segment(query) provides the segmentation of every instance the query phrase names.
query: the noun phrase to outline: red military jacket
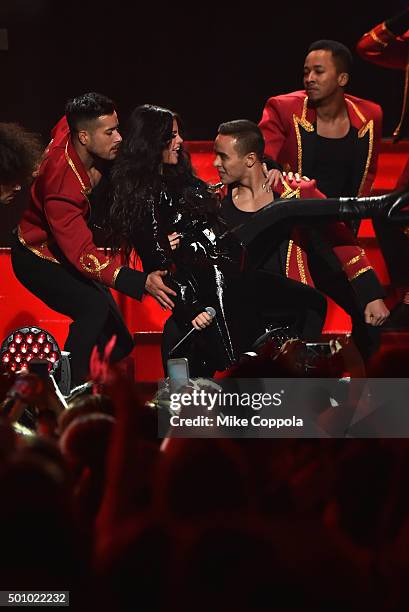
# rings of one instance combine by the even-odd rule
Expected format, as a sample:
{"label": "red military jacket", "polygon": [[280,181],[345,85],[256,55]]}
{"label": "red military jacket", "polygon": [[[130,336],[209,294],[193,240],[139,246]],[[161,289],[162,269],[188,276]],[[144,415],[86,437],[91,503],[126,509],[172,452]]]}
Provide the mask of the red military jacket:
{"label": "red military jacket", "polygon": [[404,70],[408,70],[409,60],[409,29],[402,36],[398,36],[392,33],[383,22],[364,35],[358,42],[356,48],[361,57],[364,59],[384,67]]}
{"label": "red military jacket", "polygon": [[67,130],[60,121],[53,133],[54,139],[48,147],[37,177],[32,184],[30,202],[18,226],[18,236],[21,243],[39,257],[59,265],[64,257],[83,275],[141,300],[146,280],[146,274],[129,268],[123,265],[120,255],[111,256],[98,249],[94,243],[92,233],[87,224],[90,211],[90,203],[88,198],[91,188],[89,177],[73,146]]}
{"label": "red military jacket", "polygon": [[364,35],[358,42],[356,47],[357,51],[362,58],[378,65],[389,68],[399,69],[405,71],[405,79],[401,117],[398,125],[393,132],[394,137],[398,137],[401,129],[408,103],[409,73],[409,29],[402,36],[398,36],[392,33],[383,22]]}
{"label": "red military jacket", "polygon": [[[316,134],[316,112],[314,108],[309,106],[306,91],[301,90],[290,93],[269,98],[265,106],[259,126],[264,136],[266,144],[265,152],[269,156],[282,164],[285,169],[289,169],[302,175],[312,176],[312,167]],[[382,132],[382,110],[380,106],[372,102],[345,94],[345,100],[350,120],[352,126],[358,130],[355,146],[356,156],[354,183],[354,195],[369,195],[376,173],[379,148]]]}
{"label": "red military jacket", "polygon": [[[325,239],[336,255],[344,272],[354,288],[359,293],[358,284],[352,282],[370,270],[373,275],[373,269],[364,251],[358,244],[354,234],[350,228],[342,222],[338,221],[325,223]],[[288,246],[286,261],[286,276],[303,283],[313,286],[314,284],[308,268],[307,256],[308,242],[307,232],[301,227],[297,227],[293,230]],[[315,180],[301,180],[298,184],[295,180],[291,181],[285,180],[283,185],[278,189],[281,198],[326,198],[317,188]],[[365,296],[359,296],[361,301],[365,302]],[[325,200],[322,205],[325,206]]]}

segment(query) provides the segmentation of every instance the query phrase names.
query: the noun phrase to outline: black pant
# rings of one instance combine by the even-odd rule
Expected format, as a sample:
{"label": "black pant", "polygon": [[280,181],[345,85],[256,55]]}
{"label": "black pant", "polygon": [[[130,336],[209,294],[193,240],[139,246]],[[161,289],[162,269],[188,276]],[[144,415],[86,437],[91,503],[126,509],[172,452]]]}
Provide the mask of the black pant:
{"label": "black pant", "polygon": [[[224,307],[227,321],[237,356],[250,349],[252,344],[265,329],[265,324],[282,325],[290,325],[294,334],[307,341],[318,341],[325,321],[327,305],[325,298],[318,290],[278,274],[258,270],[244,273],[227,279],[227,283]],[[210,363],[216,349],[216,326],[213,322],[206,330],[195,332],[190,338],[193,342],[199,337],[203,340],[202,345],[210,358],[203,360],[192,347],[192,343],[188,340],[179,355],[189,356],[197,366],[191,366],[191,375],[196,376],[211,376],[204,363]],[[169,351],[191,327],[190,321],[185,328],[172,317],[165,324],[162,345],[162,358],[165,373]],[[205,305],[214,306],[218,314],[220,310],[219,304],[214,302]]]}
{"label": "black pant", "polygon": [[392,225],[378,219],[374,219],[373,224],[376,236],[384,259],[387,267],[391,283],[394,288],[405,288],[409,287],[409,237],[404,233],[405,228]]}
{"label": "black pant", "polygon": [[83,276],[70,264],[57,264],[41,258],[33,253],[16,240],[11,252],[13,270],[18,280],[31,292],[51,308],[72,319],[64,349],[71,353],[71,365],[72,387],[85,381],[89,371],[89,361],[92,350],[96,344],[101,351],[111,337],[116,333],[117,341],[111,358],[114,363],[130,353],[133,347],[133,341],[120,312],[110,292],[106,287]]}
{"label": "black pant", "polygon": [[276,326],[289,324],[296,335],[307,341],[315,341],[319,339],[325,320],[327,306],[325,297],[314,288],[281,275],[261,270],[246,272],[229,280],[228,293],[228,309],[232,322],[238,326],[237,336],[240,350],[249,350],[250,343],[254,341],[254,332],[258,333],[265,323],[271,323]]}
{"label": "black pant", "polygon": [[358,300],[353,289],[344,272],[340,269],[337,271],[318,254],[311,252],[308,257],[308,263],[310,272],[315,284],[318,289],[333,299],[351,318],[352,329],[351,334],[357,348],[365,360],[379,349],[380,343],[380,328],[367,324],[364,317],[364,309]]}

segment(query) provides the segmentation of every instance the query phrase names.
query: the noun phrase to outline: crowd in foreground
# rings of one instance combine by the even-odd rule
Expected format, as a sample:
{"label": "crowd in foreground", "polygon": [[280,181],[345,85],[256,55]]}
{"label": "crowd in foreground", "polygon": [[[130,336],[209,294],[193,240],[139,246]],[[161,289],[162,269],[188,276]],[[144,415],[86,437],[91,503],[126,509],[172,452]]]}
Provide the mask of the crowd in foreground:
{"label": "crowd in foreground", "polygon": [[[404,482],[409,463],[409,441],[402,439],[199,439],[157,438],[157,412],[151,405],[153,390],[125,378],[124,370],[105,367],[105,374],[70,397],[67,408],[48,378],[41,380],[31,373],[1,374],[2,420],[0,430],[0,472],[2,535],[1,585],[3,590],[70,590],[71,609],[126,610],[304,610],[356,610],[369,607],[374,610],[402,610],[407,608],[409,498]],[[19,423],[13,422],[5,409],[21,376],[34,390],[23,409],[31,413],[31,427],[23,427],[24,415],[20,410]],[[390,375],[408,356],[392,350],[371,366],[370,375]],[[261,357],[265,374],[283,376],[287,363],[283,349],[278,355]]]}

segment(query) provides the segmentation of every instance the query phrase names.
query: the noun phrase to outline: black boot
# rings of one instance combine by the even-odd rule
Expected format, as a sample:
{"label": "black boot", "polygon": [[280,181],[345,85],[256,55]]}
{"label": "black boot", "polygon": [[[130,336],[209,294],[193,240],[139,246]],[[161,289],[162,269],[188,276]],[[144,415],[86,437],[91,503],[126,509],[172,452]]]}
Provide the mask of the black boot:
{"label": "black boot", "polygon": [[233,235],[248,251],[252,265],[266,257],[266,251],[271,250],[272,230],[275,225],[289,219],[295,223],[308,219],[310,223],[313,218],[330,218],[344,220],[370,218],[380,218],[386,221],[404,225],[409,223],[409,185],[404,188],[381,196],[339,198],[287,199],[281,199],[272,202],[253,215],[249,221],[226,232],[225,237]]}
{"label": "black boot", "polygon": [[405,224],[409,222],[409,207],[405,212],[403,209],[409,206],[409,191],[408,187],[379,196],[362,197],[354,198],[339,198],[339,219],[374,218],[382,218],[390,222]]}

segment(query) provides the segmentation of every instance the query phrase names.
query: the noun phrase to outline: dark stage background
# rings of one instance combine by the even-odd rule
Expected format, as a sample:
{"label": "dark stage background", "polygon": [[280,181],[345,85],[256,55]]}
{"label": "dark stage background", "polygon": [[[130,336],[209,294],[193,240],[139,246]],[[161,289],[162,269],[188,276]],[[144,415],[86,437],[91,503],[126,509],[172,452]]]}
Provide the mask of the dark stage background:
{"label": "dark stage background", "polygon": [[[9,50],[0,52],[2,89],[1,100],[1,120],[16,120],[43,133],[46,138],[50,129],[62,113],[66,98],[95,89],[115,98],[123,120],[137,104],[148,102],[164,105],[176,110],[185,118],[191,139],[213,139],[218,123],[235,118],[247,118],[258,121],[265,101],[269,96],[301,88],[303,62],[308,43],[320,38],[332,38],[342,41],[353,50],[358,38],[370,28],[405,5],[402,0],[367,4],[348,0],[319,4],[311,2],[300,5],[268,1],[255,3],[192,2],[188,4],[175,3],[164,6],[155,2],[135,2],[131,9],[119,1],[107,4],[100,1],[0,0],[0,26],[9,29]],[[395,71],[373,66],[357,58],[350,92],[374,100],[385,108],[385,135],[390,134],[399,111],[402,75]]]}
{"label": "dark stage background", "polygon": [[[309,43],[322,37],[341,40],[353,50],[361,35],[382,20],[403,8],[406,3],[401,0],[379,3],[341,2],[286,4],[271,1],[239,3],[199,2],[166,4],[151,2],[135,3],[130,9],[129,2],[25,0],[0,0],[0,28],[8,29],[9,49],[0,53],[2,87],[0,121],[17,121],[29,128],[41,132],[46,143],[51,128],[62,114],[67,98],[93,89],[116,99],[122,124],[134,106],[148,102],[163,105],[179,112],[185,120],[188,138],[195,140],[213,139],[219,122],[243,117],[259,122],[264,103],[269,96],[301,88],[303,61]],[[384,135],[389,136],[399,117],[403,76],[400,72],[372,66],[356,57],[350,93],[377,101],[384,109]]]}

